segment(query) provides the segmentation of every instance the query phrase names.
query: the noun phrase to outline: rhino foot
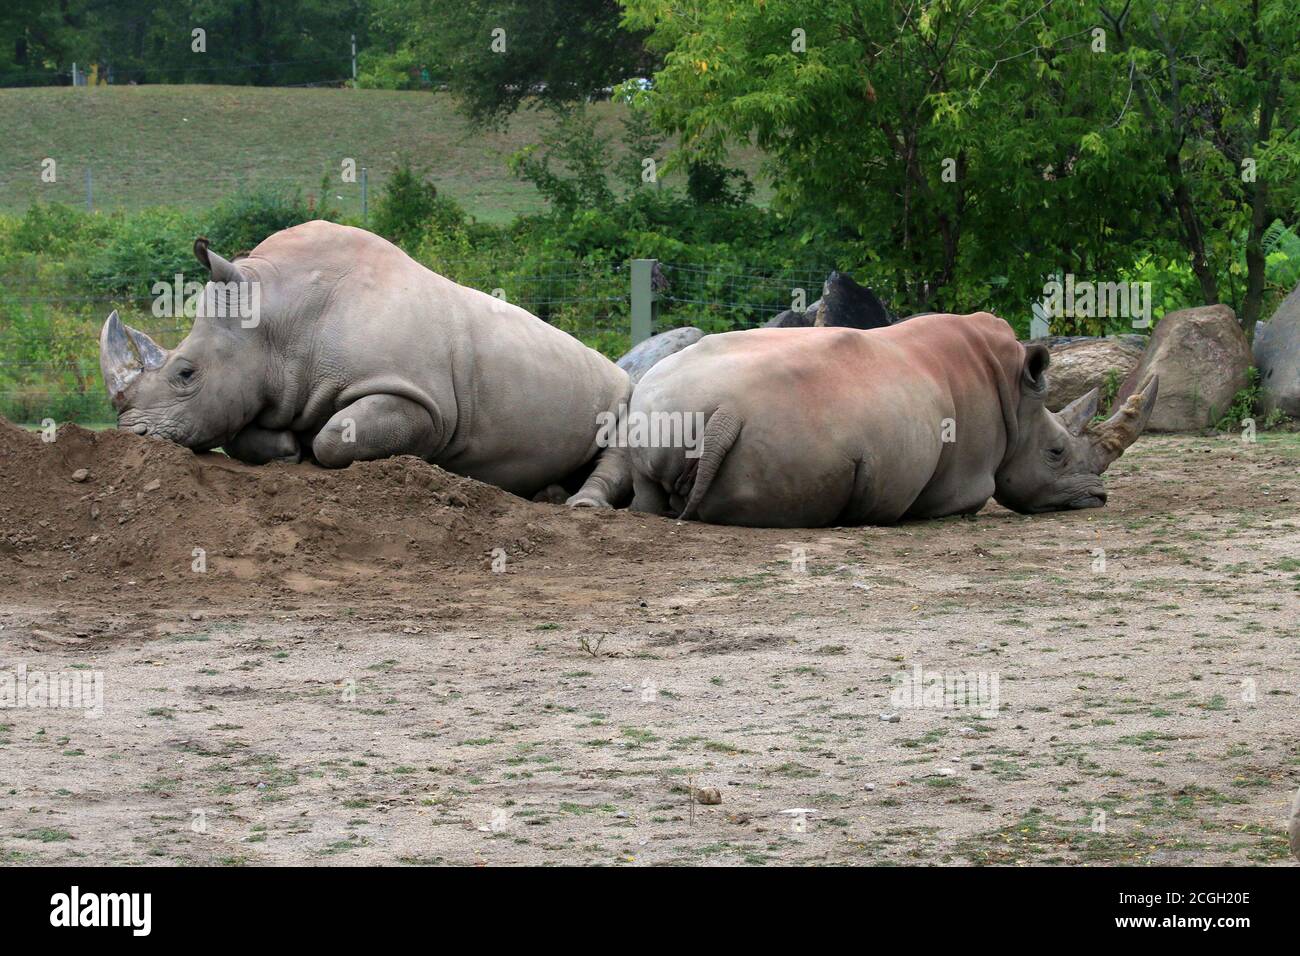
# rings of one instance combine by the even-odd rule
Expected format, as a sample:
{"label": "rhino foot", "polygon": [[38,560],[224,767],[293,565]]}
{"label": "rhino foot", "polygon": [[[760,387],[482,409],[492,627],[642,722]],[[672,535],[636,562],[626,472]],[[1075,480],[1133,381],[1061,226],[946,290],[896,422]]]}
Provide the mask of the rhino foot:
{"label": "rhino foot", "polygon": [[603,496],[588,489],[584,489],[566,500],[566,505],[571,508],[613,509],[613,505]]}
{"label": "rhino foot", "polygon": [[568,493],[560,484],[552,484],[539,491],[533,496],[532,501],[542,503],[563,504],[568,497]]}

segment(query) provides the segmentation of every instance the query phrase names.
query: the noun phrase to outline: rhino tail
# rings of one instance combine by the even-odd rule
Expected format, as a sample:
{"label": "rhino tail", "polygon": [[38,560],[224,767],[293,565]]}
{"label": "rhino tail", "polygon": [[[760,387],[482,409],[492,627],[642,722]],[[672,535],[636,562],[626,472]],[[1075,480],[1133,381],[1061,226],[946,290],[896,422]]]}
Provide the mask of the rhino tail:
{"label": "rhino tail", "polygon": [[738,437],[743,423],[739,416],[719,407],[710,417],[705,427],[701,440],[701,454],[695,464],[694,479],[686,502],[678,520],[685,520],[693,517],[717,474],[725,457]]}

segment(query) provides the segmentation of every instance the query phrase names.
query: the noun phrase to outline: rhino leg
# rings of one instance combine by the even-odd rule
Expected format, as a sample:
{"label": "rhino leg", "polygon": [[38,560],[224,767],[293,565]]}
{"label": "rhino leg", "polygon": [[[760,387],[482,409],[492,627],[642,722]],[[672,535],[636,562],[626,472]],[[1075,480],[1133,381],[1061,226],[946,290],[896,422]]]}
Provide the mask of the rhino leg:
{"label": "rhino leg", "polygon": [[[566,503],[570,507],[601,508],[615,508],[625,503],[632,495],[632,467],[626,449],[613,442],[601,449],[596,458],[596,464],[579,489]],[[616,416],[613,434],[618,435],[622,433],[621,424],[627,414],[633,388],[630,382],[616,407],[610,410]]]}
{"label": "rhino leg", "polygon": [[625,449],[620,447],[605,447],[599,455],[596,466],[577,493],[565,502],[571,507],[610,508],[616,507],[628,498],[632,491],[632,473]]}
{"label": "rhino leg", "polygon": [[312,452],[319,465],[331,468],[345,467],[355,461],[375,460],[398,455],[414,455],[428,460],[439,447],[441,430],[424,407],[406,398],[389,394],[375,394],[362,397],[333,415],[312,441]]}
{"label": "rhino leg", "polygon": [[634,472],[633,477],[634,495],[631,506],[632,511],[672,517],[676,517],[681,509],[672,507],[668,493],[659,483]]}
{"label": "rhino leg", "polygon": [[250,424],[222,446],[228,457],[250,464],[259,465],[274,461],[296,463],[301,460],[301,449],[296,435],[290,431],[266,429]]}
{"label": "rhino leg", "polygon": [[552,484],[539,491],[533,496],[532,501],[542,503],[559,504],[563,504],[569,496],[568,492],[562,485],[556,484]]}

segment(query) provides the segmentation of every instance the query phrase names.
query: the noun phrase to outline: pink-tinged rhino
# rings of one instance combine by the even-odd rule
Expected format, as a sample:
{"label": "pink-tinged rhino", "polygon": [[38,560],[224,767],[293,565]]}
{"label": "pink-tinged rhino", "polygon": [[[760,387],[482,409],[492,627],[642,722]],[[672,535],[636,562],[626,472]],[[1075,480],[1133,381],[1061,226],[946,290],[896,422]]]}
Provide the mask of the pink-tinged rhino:
{"label": "pink-tinged rhino", "polygon": [[1046,410],[1048,350],[1040,345],[1021,345],[1006,322],[988,313],[924,315],[885,329],[762,329],[709,336],[655,365],[635,387],[631,419],[671,421],[691,416],[706,423],[697,449],[640,443],[628,449],[634,484],[633,509],[723,524],[790,527],[873,524],[977,512],[992,497],[1005,506],[1024,513],[1101,506],[1107,497],[1100,475],[1141,432],[1155,403],[1158,383],[1153,379],[1104,422],[1092,423],[1099,402],[1096,389],[1057,413]]}
{"label": "pink-tinged rhino", "polygon": [[[227,261],[198,240],[195,254],[211,274],[192,331],[173,351],[165,350],[111,314],[101,332],[101,368],[121,427],[201,450],[223,447],[230,456],[252,463],[309,458],[326,467],[343,467],[355,461],[409,454],[524,496],[545,492],[553,498],[567,478],[573,485],[596,463],[570,504],[612,507],[631,490],[620,449],[601,449],[597,442],[600,419],[625,409],[631,389],[627,374],[603,356],[518,307],[428,271],[388,241],[362,230],[318,220],[275,233],[238,262]],[[252,302],[260,306],[251,318],[240,308]]]}

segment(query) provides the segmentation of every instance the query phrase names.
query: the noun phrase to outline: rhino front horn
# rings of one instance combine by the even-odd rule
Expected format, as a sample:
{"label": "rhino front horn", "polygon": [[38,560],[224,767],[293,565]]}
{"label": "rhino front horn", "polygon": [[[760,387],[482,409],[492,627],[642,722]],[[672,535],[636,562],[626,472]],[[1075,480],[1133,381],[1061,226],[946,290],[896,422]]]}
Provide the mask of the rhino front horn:
{"label": "rhino front horn", "polygon": [[1102,472],[1135,441],[1147,424],[1155,407],[1158,393],[1158,377],[1152,375],[1140,390],[1131,395],[1113,415],[1105,421],[1088,427],[1087,432],[1092,441],[1098,464],[1098,473]]}
{"label": "rhino front horn", "polygon": [[166,352],[145,334],[126,325],[120,319],[115,309],[107,319],[102,329],[100,339],[100,361],[104,382],[114,406],[120,411],[127,387],[143,372],[161,367],[166,360]]}

